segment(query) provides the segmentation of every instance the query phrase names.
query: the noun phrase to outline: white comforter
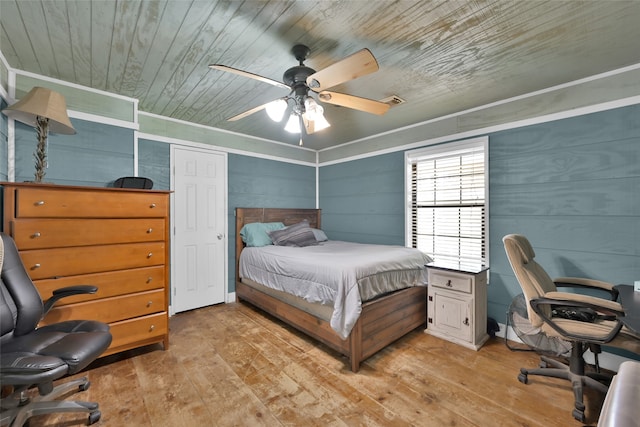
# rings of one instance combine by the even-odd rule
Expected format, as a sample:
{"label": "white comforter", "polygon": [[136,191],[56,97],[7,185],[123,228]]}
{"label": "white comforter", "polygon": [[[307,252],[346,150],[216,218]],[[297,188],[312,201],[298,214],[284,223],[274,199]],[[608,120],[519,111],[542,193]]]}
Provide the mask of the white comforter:
{"label": "white comforter", "polygon": [[315,246],[299,247],[276,246],[248,247],[242,251],[240,259],[240,278],[247,278],[266,286],[296,295],[310,302],[334,306],[333,314],[330,322],[331,326],[342,338],[346,339],[361,313],[361,303],[382,294],[407,287],[426,284],[425,264],[431,262],[430,257],[418,250],[399,246],[362,244],[339,241],[326,241]]}

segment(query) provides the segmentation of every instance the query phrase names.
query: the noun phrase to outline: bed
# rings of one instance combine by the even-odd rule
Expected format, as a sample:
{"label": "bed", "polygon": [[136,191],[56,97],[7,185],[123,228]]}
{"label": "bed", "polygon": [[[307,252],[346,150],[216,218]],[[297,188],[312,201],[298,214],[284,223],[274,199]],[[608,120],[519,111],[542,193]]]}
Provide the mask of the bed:
{"label": "bed", "polygon": [[243,208],[236,208],[236,296],[238,300],[250,303],[347,357],[350,369],[355,373],[359,370],[361,362],[404,335],[419,327],[424,327],[426,320],[426,286],[414,286],[392,292],[362,303],[360,311],[345,340],[331,325],[331,319],[334,314],[333,307],[325,304],[313,303],[279,290],[270,288],[256,281],[245,278],[240,279],[240,261],[242,253],[245,248],[240,232],[246,224],[258,222],[266,223],[281,222],[288,226],[306,220],[312,228],[321,229],[321,211],[317,209]]}

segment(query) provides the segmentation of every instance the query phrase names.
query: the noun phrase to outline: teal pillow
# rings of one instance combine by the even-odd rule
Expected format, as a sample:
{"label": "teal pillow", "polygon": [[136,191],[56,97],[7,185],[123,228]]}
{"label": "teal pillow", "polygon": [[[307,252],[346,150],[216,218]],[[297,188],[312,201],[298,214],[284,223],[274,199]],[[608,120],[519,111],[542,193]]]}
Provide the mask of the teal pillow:
{"label": "teal pillow", "polygon": [[250,223],[243,226],[240,232],[243,241],[247,247],[258,247],[272,245],[272,241],[268,234],[269,231],[284,229],[285,225],[281,222],[263,223],[255,222],[257,223]]}

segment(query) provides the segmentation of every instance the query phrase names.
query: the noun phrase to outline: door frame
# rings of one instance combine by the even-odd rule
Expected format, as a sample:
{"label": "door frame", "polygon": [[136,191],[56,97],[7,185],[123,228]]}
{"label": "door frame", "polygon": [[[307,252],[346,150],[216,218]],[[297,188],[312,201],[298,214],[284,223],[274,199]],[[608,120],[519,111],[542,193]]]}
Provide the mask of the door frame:
{"label": "door frame", "polygon": [[200,144],[179,144],[171,143],[170,146],[170,236],[170,264],[169,316],[175,315],[175,310],[172,303],[176,290],[175,286],[176,280],[174,267],[175,263],[176,251],[174,246],[175,224],[175,150],[178,149],[211,154],[222,155],[224,160],[223,171],[225,176],[224,197],[224,227],[225,231],[223,240],[224,252],[223,270],[225,291],[224,303],[230,303],[230,294],[228,288],[228,280],[229,238],[228,213],[228,153],[224,151],[213,149],[206,145]]}

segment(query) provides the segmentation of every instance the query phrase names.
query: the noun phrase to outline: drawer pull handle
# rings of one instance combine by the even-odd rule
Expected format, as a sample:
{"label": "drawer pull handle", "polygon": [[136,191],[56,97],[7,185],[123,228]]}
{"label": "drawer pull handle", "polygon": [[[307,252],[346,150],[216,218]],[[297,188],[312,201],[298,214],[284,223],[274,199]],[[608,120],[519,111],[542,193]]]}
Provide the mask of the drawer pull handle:
{"label": "drawer pull handle", "polygon": [[446,284],[447,287],[452,287],[452,283],[451,280],[448,280]]}
{"label": "drawer pull handle", "polygon": [[467,316],[463,322],[463,323],[465,326],[469,326],[469,319]]}
{"label": "drawer pull handle", "polygon": [[147,279],[147,283],[151,283],[153,279],[153,277],[149,276]]}
{"label": "drawer pull handle", "polygon": [[33,269],[37,269],[41,267],[41,264],[37,263],[31,268]]}
{"label": "drawer pull handle", "polygon": [[150,251],[147,256],[147,258],[151,258],[153,255],[152,251],[151,253]]}
{"label": "drawer pull handle", "polygon": [[155,202],[154,204],[153,202],[150,206],[150,208],[155,208],[156,206]]}
{"label": "drawer pull handle", "polygon": [[41,200],[36,202],[35,201],[34,205],[39,206],[41,206],[45,204],[45,201]]}
{"label": "drawer pull handle", "polygon": [[35,232],[32,236],[32,238],[37,238],[41,237],[41,233],[39,232]]}
{"label": "drawer pull handle", "polygon": [[151,307],[153,302],[152,301],[148,301],[147,303],[147,307]]}
{"label": "drawer pull handle", "polygon": [[150,333],[152,331],[154,331],[155,327],[155,325],[151,325],[149,329]]}
{"label": "drawer pull handle", "polygon": [[150,227],[147,231],[148,234],[152,233],[153,231],[152,227],[151,229]]}

